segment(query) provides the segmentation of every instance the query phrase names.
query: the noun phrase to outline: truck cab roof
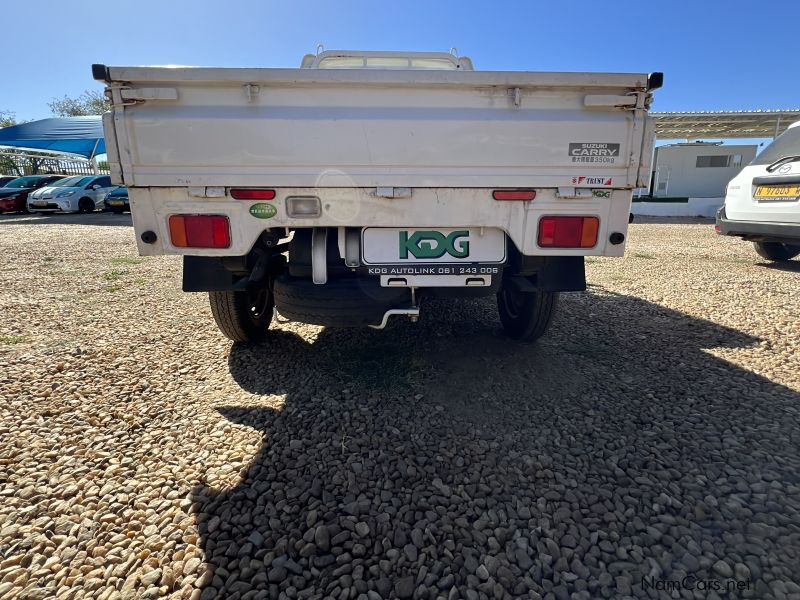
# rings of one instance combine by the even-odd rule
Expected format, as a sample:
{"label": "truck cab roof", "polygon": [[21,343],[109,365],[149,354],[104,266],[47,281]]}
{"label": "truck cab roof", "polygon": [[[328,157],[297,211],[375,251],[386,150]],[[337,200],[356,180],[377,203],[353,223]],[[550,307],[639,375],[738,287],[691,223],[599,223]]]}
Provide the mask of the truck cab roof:
{"label": "truck cab roof", "polygon": [[313,54],[307,54],[302,58],[301,68],[334,69],[401,69],[424,70],[474,70],[471,59],[444,52],[405,52],[383,51],[347,51],[331,50]]}

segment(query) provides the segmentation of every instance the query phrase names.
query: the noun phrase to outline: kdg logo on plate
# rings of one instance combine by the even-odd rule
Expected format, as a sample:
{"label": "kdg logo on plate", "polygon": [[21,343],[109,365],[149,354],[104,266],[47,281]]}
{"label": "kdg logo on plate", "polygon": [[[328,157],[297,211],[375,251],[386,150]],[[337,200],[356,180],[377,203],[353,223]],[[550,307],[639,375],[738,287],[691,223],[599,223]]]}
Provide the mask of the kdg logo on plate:
{"label": "kdg logo on plate", "polygon": [[447,235],[437,231],[417,231],[410,235],[408,231],[399,231],[399,258],[408,259],[409,253],[414,257],[420,259],[437,259],[447,254],[455,258],[465,258],[469,256],[469,240],[460,238],[469,238],[469,231],[454,231]]}

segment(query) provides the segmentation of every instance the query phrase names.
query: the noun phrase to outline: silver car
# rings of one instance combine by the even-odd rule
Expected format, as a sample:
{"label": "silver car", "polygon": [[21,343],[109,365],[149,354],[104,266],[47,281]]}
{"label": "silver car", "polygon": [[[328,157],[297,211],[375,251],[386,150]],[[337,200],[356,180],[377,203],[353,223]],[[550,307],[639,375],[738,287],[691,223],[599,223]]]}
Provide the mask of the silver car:
{"label": "silver car", "polygon": [[38,190],[33,194],[29,195],[27,203],[29,212],[51,212],[56,211],[89,213],[98,208],[102,208],[105,195],[117,186],[112,185],[109,175],[90,175],[66,177]]}

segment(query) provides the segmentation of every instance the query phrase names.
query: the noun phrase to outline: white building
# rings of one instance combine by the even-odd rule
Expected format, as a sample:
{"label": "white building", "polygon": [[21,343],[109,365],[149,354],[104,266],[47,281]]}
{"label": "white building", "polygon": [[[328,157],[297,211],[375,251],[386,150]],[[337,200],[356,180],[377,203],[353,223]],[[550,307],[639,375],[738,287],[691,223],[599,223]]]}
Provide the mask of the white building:
{"label": "white building", "polygon": [[652,175],[650,193],[655,198],[713,198],[724,197],[727,183],[740,172],[742,168],[751,162],[756,155],[757,145],[724,145],[720,143],[696,142],[664,145],[656,148],[653,163],[654,167]]}

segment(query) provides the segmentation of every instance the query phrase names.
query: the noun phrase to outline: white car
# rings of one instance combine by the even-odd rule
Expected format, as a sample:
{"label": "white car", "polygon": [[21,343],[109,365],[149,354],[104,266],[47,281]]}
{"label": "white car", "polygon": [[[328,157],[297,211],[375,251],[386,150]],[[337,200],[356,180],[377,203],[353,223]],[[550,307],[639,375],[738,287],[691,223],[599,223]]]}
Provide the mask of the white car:
{"label": "white car", "polygon": [[27,203],[29,212],[50,212],[55,211],[88,213],[102,207],[105,196],[116,187],[112,184],[108,175],[75,176],[61,179],[48,186],[44,187],[29,195]]}
{"label": "white car", "polygon": [[787,261],[800,255],[800,120],[778,137],[728,184],[724,206],[718,210],[715,229],[720,234],[740,237],[745,240],[754,242],[756,252],[764,258],[773,261]]}

